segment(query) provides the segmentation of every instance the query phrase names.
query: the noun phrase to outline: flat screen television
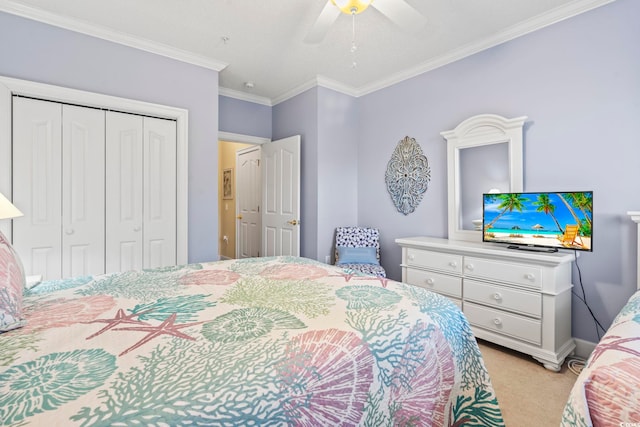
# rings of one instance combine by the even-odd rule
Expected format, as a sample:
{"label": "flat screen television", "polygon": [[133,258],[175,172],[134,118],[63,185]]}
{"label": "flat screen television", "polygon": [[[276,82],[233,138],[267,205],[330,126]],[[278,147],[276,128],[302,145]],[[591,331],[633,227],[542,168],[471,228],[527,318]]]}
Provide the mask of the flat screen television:
{"label": "flat screen television", "polygon": [[592,251],[593,204],[593,191],[582,191],[580,192],[543,192],[487,193],[483,194],[483,241],[506,244],[511,248],[554,252],[560,249],[570,249],[584,251]]}

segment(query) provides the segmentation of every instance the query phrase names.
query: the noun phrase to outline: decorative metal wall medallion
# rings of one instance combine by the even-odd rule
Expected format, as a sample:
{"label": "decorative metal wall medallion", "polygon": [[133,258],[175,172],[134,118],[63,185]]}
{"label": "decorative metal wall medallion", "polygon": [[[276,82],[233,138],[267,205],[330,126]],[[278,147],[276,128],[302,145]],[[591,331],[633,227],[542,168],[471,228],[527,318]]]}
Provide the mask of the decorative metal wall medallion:
{"label": "decorative metal wall medallion", "polygon": [[388,163],[385,175],[385,180],[388,191],[397,209],[405,215],[412,213],[421,201],[430,181],[430,169],[427,158],[423,153],[421,148],[415,139],[407,136],[399,142]]}

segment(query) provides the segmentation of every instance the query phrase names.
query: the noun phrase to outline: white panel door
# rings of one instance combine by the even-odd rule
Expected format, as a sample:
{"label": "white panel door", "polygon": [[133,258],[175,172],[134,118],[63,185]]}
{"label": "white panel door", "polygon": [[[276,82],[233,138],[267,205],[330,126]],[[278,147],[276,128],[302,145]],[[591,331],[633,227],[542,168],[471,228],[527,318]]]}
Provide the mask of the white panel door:
{"label": "white panel door", "polygon": [[107,112],[106,141],[106,272],[112,272],[136,269],[142,269],[143,265],[142,253],[143,243],[143,176],[142,172],[143,158],[143,122],[141,117],[136,115],[112,112]]}
{"label": "white panel door", "polygon": [[62,257],[62,277],[73,277],[105,273],[105,112],[101,110],[67,105],[63,105],[62,114]]}
{"label": "white panel door", "polygon": [[176,121],[144,117],[144,173],[143,184],[144,201],[143,208],[144,215],[143,232],[143,268],[149,268],[176,265]]}
{"label": "white panel door", "polygon": [[262,235],[263,245],[263,256],[278,256],[282,255],[299,256],[300,238],[300,202],[299,198],[300,180],[300,135],[262,144],[263,176],[263,213],[262,217],[263,231]]}
{"label": "white panel door", "polygon": [[14,97],[13,102],[13,202],[25,215],[13,220],[13,245],[23,261],[26,275],[41,275],[47,279],[58,279],[62,277],[62,238],[61,234],[62,202],[61,168],[62,164],[61,135],[61,117],[62,105],[57,103]]}
{"label": "white panel door", "polygon": [[258,146],[238,151],[236,159],[236,192],[237,206],[236,249],[236,258],[260,257],[261,248],[261,205],[262,201],[261,170],[260,166],[261,158],[261,148]]}

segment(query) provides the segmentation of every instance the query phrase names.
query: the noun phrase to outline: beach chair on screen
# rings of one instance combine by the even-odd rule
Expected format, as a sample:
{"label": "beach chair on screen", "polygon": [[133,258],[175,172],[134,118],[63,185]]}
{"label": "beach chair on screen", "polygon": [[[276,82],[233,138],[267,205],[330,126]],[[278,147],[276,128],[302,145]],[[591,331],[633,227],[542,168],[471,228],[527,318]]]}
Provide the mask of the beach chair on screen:
{"label": "beach chair on screen", "polygon": [[[579,234],[579,225],[567,225],[563,234],[558,237],[558,239],[563,246],[568,247],[578,246],[582,247],[584,244]],[[579,243],[576,241],[579,240]]]}

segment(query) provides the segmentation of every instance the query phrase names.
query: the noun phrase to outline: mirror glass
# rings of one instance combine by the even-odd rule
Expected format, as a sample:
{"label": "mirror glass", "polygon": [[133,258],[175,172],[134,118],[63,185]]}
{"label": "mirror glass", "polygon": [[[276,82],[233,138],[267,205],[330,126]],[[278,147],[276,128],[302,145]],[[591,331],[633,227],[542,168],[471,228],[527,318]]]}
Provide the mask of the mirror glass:
{"label": "mirror glass", "polygon": [[458,228],[464,230],[476,230],[482,219],[482,194],[495,190],[502,192],[510,192],[509,172],[508,143],[505,142],[481,146],[459,149],[460,201],[460,214],[458,218]]}

